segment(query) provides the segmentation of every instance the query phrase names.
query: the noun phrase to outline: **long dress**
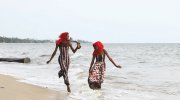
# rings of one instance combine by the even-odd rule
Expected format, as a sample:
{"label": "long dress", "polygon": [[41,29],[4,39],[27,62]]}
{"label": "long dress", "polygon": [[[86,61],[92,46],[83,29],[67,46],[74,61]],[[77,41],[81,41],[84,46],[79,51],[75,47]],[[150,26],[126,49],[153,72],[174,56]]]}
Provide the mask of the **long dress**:
{"label": "long dress", "polygon": [[70,62],[69,52],[68,54],[69,48],[67,45],[60,44],[59,46],[60,54],[58,60],[61,70],[58,72],[59,77],[59,79],[62,75],[64,79],[64,83],[67,85],[71,85],[69,83],[68,75],[68,71]]}
{"label": "long dress", "polygon": [[90,88],[93,89],[100,89],[101,87],[102,82],[103,84],[104,78],[104,74],[106,67],[104,60],[105,62],[105,55],[99,55],[97,56],[96,57],[96,61],[93,66],[91,72],[89,73],[88,82]]}

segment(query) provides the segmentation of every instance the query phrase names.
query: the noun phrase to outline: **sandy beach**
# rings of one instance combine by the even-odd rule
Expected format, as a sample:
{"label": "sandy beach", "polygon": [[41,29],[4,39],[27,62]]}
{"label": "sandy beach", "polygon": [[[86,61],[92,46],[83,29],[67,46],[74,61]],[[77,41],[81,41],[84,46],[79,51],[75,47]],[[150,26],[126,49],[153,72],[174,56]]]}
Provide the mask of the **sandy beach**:
{"label": "sandy beach", "polygon": [[67,93],[62,93],[57,91],[49,90],[49,89],[37,86],[24,83],[16,81],[18,80],[14,78],[13,77],[4,75],[0,75],[0,100],[65,100],[67,96]]}

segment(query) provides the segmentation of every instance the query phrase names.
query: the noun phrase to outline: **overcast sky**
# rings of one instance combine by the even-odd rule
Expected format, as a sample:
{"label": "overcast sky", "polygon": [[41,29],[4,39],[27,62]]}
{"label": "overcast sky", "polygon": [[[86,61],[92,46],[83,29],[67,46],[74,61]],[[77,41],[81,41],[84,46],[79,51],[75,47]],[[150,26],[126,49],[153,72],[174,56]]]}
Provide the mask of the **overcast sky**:
{"label": "overcast sky", "polygon": [[60,33],[65,31],[69,32],[71,37],[75,39],[82,39],[92,41],[100,40],[107,43],[125,43],[129,42],[132,43],[143,42],[147,43],[152,42],[162,42],[160,43],[179,42],[180,44],[180,0],[0,0],[0,36],[15,37],[24,38],[47,39],[57,39]]}

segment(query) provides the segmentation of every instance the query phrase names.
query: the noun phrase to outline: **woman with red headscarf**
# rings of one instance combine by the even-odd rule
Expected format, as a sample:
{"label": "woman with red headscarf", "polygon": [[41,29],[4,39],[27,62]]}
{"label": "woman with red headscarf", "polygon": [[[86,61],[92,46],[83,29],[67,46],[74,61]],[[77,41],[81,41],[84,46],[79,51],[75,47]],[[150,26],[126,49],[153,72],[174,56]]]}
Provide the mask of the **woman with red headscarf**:
{"label": "woman with red headscarf", "polygon": [[67,91],[70,92],[71,92],[69,85],[68,72],[70,60],[69,54],[68,50],[69,52],[69,46],[73,52],[74,53],[78,50],[76,49],[80,49],[81,47],[79,42],[75,41],[72,41],[77,43],[77,47],[75,49],[73,48],[70,40],[69,39],[69,34],[68,32],[64,32],[62,33],[61,33],[59,37],[60,39],[56,41],[56,46],[54,51],[49,61],[47,61],[47,64],[49,64],[51,60],[52,60],[56,53],[58,48],[59,48],[60,54],[58,60],[61,70],[58,73],[59,79],[62,75],[64,79],[64,82],[67,86]]}
{"label": "woman with red headscarf", "polygon": [[[101,87],[101,83],[103,83],[105,68],[106,68],[105,61],[105,57],[106,55],[109,59],[114,65],[115,66],[118,68],[122,68],[121,67],[120,65],[116,65],[116,64],[112,59],[104,48],[103,44],[99,41],[98,41],[93,44],[94,50],[92,59],[91,64],[89,70],[89,75],[88,79],[89,87],[92,89],[100,89]],[[96,60],[94,64],[94,62],[95,58]]]}

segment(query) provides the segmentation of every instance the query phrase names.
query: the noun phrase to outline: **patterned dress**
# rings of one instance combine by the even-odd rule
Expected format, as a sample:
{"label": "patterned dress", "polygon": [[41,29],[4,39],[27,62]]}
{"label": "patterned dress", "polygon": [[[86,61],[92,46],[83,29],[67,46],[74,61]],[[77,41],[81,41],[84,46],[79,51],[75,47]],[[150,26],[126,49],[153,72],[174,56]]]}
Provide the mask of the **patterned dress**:
{"label": "patterned dress", "polygon": [[101,87],[101,83],[103,83],[104,77],[105,68],[106,68],[105,64],[104,60],[105,62],[105,55],[98,55],[100,56],[96,56],[96,61],[93,66],[90,73],[89,74],[88,80],[89,86],[91,89],[100,89]]}
{"label": "patterned dress", "polygon": [[68,71],[70,62],[69,52],[68,54],[69,48],[67,45],[61,44],[59,46],[60,54],[58,60],[61,70],[58,72],[59,77],[59,79],[62,75],[64,79],[64,83],[67,85],[71,85],[69,83],[68,75]]}

